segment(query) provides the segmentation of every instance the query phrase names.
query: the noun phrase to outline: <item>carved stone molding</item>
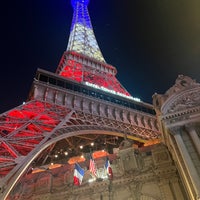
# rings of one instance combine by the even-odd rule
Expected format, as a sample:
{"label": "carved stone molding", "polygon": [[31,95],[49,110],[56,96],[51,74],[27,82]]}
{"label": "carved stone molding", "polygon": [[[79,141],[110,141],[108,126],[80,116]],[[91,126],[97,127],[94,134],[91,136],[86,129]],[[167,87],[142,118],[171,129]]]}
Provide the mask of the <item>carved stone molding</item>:
{"label": "carved stone molding", "polygon": [[166,164],[169,166],[172,161],[168,151],[166,147],[165,145],[164,147],[164,145],[160,143],[161,144],[156,145],[156,148],[153,148],[152,152],[152,156],[154,163],[155,166],[167,165]]}
{"label": "carved stone molding", "polygon": [[180,94],[171,99],[170,103],[169,101],[167,105],[168,106],[163,106],[162,111],[164,113],[172,113],[183,110],[190,108],[199,107],[200,105],[200,87],[192,89],[185,91],[184,91]]}
{"label": "carved stone molding", "polygon": [[200,106],[200,84],[198,83],[194,80],[187,76],[179,75],[175,83],[170,89],[166,91],[166,93],[162,95],[160,94],[154,94],[153,97],[153,102],[155,109],[159,112],[163,114],[171,113],[190,108],[198,106]]}
{"label": "carved stone molding", "polygon": [[176,79],[175,83],[171,88],[166,91],[166,95],[169,96],[174,95],[172,94],[179,92],[177,91],[183,90],[190,87],[200,86],[200,84],[196,82],[197,81],[188,76],[182,75],[178,75],[177,79]]}
{"label": "carved stone molding", "polygon": [[185,126],[184,126],[186,130],[189,130],[187,131],[195,129],[200,126],[200,123],[198,122],[192,122],[185,124]]}
{"label": "carved stone molding", "polygon": [[166,127],[180,126],[184,126],[188,124],[194,123],[198,123],[200,120],[200,106],[197,107],[189,108],[179,111],[172,113],[168,113],[162,116],[161,117],[160,119],[165,122]]}
{"label": "carved stone molding", "polygon": [[172,135],[181,134],[181,132],[184,127],[185,126],[176,126],[174,127],[170,127],[169,129],[169,133]]}

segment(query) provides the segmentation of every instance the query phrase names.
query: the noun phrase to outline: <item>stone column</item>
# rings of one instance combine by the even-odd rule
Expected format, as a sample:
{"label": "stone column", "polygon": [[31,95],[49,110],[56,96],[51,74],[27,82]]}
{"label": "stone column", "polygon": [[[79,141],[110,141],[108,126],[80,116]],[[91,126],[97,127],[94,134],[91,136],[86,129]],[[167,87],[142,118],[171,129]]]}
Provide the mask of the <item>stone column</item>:
{"label": "stone column", "polygon": [[161,192],[162,196],[162,200],[174,200],[172,192],[170,188],[169,181],[170,180],[164,180],[163,178],[159,184],[159,185]]}
{"label": "stone column", "polygon": [[194,200],[196,200],[200,198],[200,182],[198,174],[194,166],[190,156],[180,134],[180,133],[175,132],[174,137],[176,141],[178,147],[186,168],[193,186],[193,187],[195,191],[195,195]]}
{"label": "stone column", "polygon": [[180,200],[184,200],[185,198],[183,195],[180,185],[180,184],[177,177],[175,177],[171,180],[170,180],[174,196],[176,197],[176,199]]}
{"label": "stone column", "polygon": [[192,140],[199,155],[200,155],[200,140],[199,136],[198,136],[194,126],[196,126],[194,124],[190,124],[186,126],[185,127],[189,134]]}

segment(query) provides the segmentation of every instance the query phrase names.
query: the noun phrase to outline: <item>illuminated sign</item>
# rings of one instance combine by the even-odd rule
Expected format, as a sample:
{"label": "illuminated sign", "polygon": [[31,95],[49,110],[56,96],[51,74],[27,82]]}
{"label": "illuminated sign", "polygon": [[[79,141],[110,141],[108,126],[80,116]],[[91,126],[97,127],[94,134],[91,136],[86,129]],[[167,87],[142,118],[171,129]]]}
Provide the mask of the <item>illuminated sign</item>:
{"label": "illuminated sign", "polygon": [[134,100],[135,101],[140,102],[141,100],[139,98],[125,95],[125,94],[120,93],[113,90],[111,90],[102,86],[99,86],[95,84],[87,82],[84,82],[86,85],[97,89],[103,90],[103,91],[111,93],[119,96]]}

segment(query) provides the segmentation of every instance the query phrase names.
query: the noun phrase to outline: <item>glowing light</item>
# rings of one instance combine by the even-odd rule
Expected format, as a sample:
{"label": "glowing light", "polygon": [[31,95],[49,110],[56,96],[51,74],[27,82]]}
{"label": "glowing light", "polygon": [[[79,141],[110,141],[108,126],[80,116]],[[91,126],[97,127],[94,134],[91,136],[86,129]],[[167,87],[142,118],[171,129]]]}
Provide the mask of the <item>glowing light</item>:
{"label": "glowing light", "polygon": [[59,74],[62,76],[70,78],[78,82],[81,82],[82,80],[83,73],[82,70],[83,67],[82,64],[81,64],[77,62],[72,60],[68,60],[65,67],[64,67],[62,72]]}
{"label": "glowing light", "polygon": [[110,155],[104,150],[105,151],[101,150],[99,151],[97,151],[93,152],[92,156],[94,159],[107,156]]}
{"label": "glowing light", "polygon": [[77,3],[84,4],[86,7],[89,3],[89,0],[71,0],[71,3],[74,9],[76,8]]}
{"label": "glowing light", "polygon": [[66,150],[64,153],[67,157],[68,153]]}
{"label": "glowing light", "polygon": [[49,169],[53,169],[63,166],[60,164],[54,164],[54,163],[48,166]]}
{"label": "glowing light", "polygon": [[133,101],[134,100],[138,102],[142,102],[141,101],[139,98],[135,97],[133,97]]}
{"label": "glowing light", "polygon": [[83,149],[83,146],[81,144],[80,149]]}
{"label": "glowing light", "polygon": [[57,158],[59,156],[57,154],[53,157]]}
{"label": "glowing light", "polygon": [[92,178],[87,181],[90,183],[91,183],[95,181],[96,179],[97,178]]}
{"label": "glowing light", "polygon": [[94,143],[92,141],[91,146],[94,146]]}
{"label": "glowing light", "polygon": [[103,91],[111,93],[119,96],[134,100],[135,101],[141,102],[139,101],[142,101],[138,98],[126,95],[119,92],[117,92],[113,90],[111,90],[102,86],[99,86],[95,84],[87,82],[85,82],[86,85],[97,89],[103,90]]}
{"label": "glowing light", "polygon": [[71,157],[68,161],[69,164],[74,164],[80,162],[84,162],[85,160],[85,158],[81,156],[74,156],[76,157]]}

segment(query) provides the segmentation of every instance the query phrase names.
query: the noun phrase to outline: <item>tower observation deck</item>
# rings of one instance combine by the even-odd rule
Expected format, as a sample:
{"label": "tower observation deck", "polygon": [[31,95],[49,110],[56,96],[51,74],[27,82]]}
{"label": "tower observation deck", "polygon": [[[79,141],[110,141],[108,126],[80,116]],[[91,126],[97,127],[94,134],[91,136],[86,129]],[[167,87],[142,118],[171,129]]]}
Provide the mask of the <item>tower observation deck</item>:
{"label": "tower observation deck", "polygon": [[[74,11],[67,48],[62,57],[55,73],[40,69],[37,70],[33,83],[26,102],[0,115],[0,199],[4,200],[17,199],[16,195],[21,195],[25,190],[18,192],[12,188],[21,188],[16,186],[20,178],[27,173],[34,167],[49,166],[52,162],[58,163],[58,154],[64,156],[64,162],[68,163],[71,158],[90,152],[90,149],[95,147],[95,150],[101,150],[105,147],[112,154],[115,147],[119,146],[124,138],[130,139],[139,147],[143,147],[160,141],[160,133],[154,109],[151,104],[136,101],[119,82],[116,77],[117,69],[106,62],[101,52],[95,37],[87,7],[90,0],[70,0]],[[78,147],[85,145],[83,149]],[[94,147],[89,146],[92,142]]]}

